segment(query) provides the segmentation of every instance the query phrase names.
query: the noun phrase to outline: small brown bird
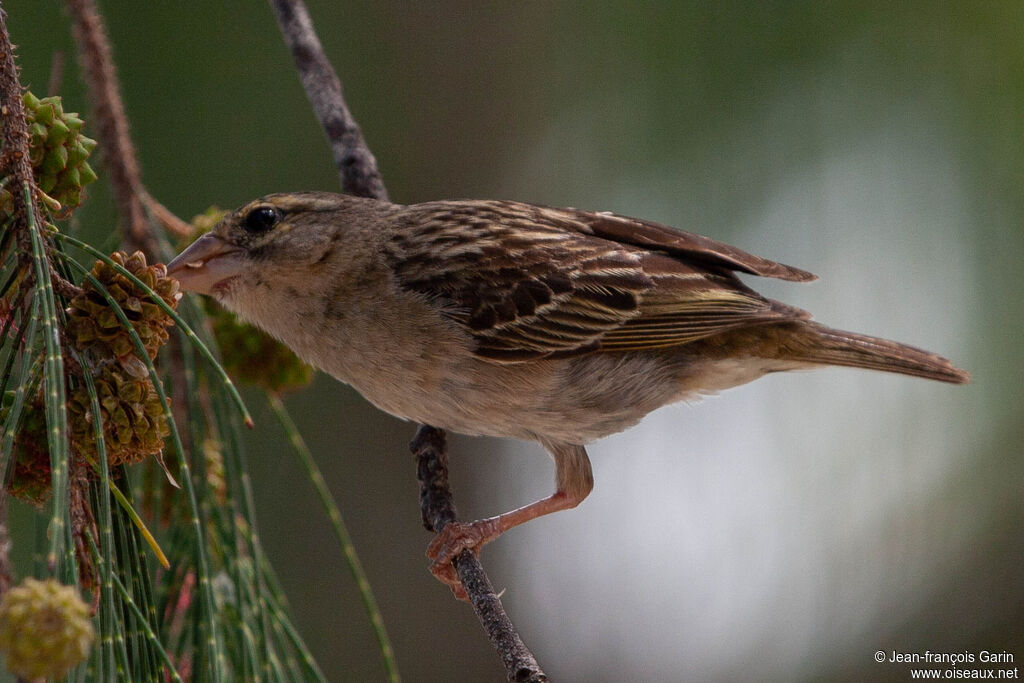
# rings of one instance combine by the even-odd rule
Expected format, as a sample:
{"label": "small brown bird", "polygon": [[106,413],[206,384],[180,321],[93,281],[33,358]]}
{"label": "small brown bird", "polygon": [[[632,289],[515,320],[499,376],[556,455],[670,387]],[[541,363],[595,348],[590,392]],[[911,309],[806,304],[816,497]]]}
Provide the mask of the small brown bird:
{"label": "small brown bird", "polygon": [[577,506],[590,492],[594,481],[584,444],[632,426],[657,407],[746,383],[771,372],[832,364],[882,370],[954,383],[968,382],[968,374],[936,354],[891,341],[832,329],[811,321],[804,311],[760,296],[737,278],[736,272],[803,282],[815,279],[812,274],[698,235],[624,216],[503,201],[439,201],[406,206],[330,193],[306,192],[265,196],[234,211],[170,263],[167,270],[186,290],[210,295],[227,308],[279,338],[306,361],[349,384],[380,409],[403,418],[467,434],[517,438],[540,442],[556,461],[556,492],[547,498],[491,518],[446,526],[428,548],[434,574],[464,596],[450,561],[465,548],[477,549],[511,528],[542,515]]}

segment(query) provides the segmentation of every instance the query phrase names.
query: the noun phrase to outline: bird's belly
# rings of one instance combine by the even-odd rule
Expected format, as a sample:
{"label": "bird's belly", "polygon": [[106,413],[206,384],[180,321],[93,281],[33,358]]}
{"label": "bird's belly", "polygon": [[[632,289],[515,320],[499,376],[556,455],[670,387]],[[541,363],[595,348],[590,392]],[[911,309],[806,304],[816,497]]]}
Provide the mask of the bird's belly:
{"label": "bird's belly", "polygon": [[378,408],[398,417],[470,435],[484,435],[554,442],[584,444],[631,427],[656,408],[678,401],[691,400],[748,382],[776,369],[795,369],[775,361],[756,358],[717,360],[695,360],[677,351],[641,353],[597,354],[565,359],[533,361],[516,364],[498,364],[466,354],[438,354],[423,346],[415,352],[393,355],[379,366],[366,362],[374,355],[364,355],[327,370],[353,387]]}
{"label": "bird's belly", "polygon": [[375,406],[397,417],[442,428],[462,434],[518,438],[534,440],[544,432],[537,429],[540,425],[535,404],[536,393],[531,390],[529,379],[510,372],[476,372],[465,363],[438,360],[417,369],[406,366],[404,370],[393,368],[357,372],[340,378],[350,384]]}
{"label": "bird's belly", "polygon": [[682,398],[677,370],[658,354],[647,357],[597,354],[573,359],[530,361],[520,364],[499,364],[475,358],[435,363],[405,373],[383,370],[390,374],[389,381],[381,382],[381,375],[342,377],[375,405],[393,415],[466,434],[583,444],[632,426],[657,407]]}

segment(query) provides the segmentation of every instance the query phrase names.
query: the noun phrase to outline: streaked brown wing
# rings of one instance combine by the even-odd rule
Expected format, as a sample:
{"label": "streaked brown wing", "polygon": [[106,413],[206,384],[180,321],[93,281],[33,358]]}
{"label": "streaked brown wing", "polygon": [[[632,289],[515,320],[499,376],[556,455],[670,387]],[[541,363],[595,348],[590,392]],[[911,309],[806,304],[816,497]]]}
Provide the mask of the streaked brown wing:
{"label": "streaked brown wing", "polygon": [[732,246],[701,235],[687,232],[657,223],[605,212],[601,213],[567,210],[573,214],[578,222],[584,226],[584,232],[606,239],[666,253],[698,263],[704,263],[764,277],[803,282],[818,279],[812,273],[756,256]]}
{"label": "streaked brown wing", "polygon": [[490,359],[507,362],[584,353],[602,349],[621,351],[678,345],[738,327],[803,316],[796,311],[764,299],[738,281],[728,270],[739,266],[714,261],[714,257],[687,258],[678,246],[672,256],[635,245],[597,236],[582,219],[597,215],[509,202],[462,201],[412,205],[403,210],[404,226],[392,238],[388,251],[392,267],[402,285],[434,301],[446,316],[464,326],[477,342],[476,354]]}
{"label": "streaked brown wing", "polygon": [[806,319],[810,317],[805,311],[763,298],[740,282],[730,273],[715,273],[662,254],[645,253],[642,262],[644,272],[654,280],[656,286],[641,298],[639,315],[603,336],[600,347],[609,350],[635,350],[679,345],[729,330],[785,320]]}

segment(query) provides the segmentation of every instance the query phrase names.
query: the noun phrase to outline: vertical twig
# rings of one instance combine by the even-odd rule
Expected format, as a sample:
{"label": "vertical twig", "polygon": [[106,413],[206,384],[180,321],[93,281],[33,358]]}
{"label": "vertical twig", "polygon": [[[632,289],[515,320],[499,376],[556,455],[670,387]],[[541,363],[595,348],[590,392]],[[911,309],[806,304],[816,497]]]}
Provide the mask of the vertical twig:
{"label": "vertical twig", "polygon": [[[532,653],[525,645],[503,608],[476,554],[469,550],[463,550],[453,561],[464,588],[492,644],[501,656],[509,680],[533,683],[541,683],[548,680]],[[420,500],[424,526],[437,534],[449,523],[458,519],[449,485],[445,431],[422,424],[410,445],[417,462],[420,485]]]}
{"label": "vertical twig", "polygon": [[135,149],[131,139],[129,127],[109,40],[101,14],[93,0],[67,0],[78,48],[78,56],[94,109],[98,137],[124,232],[124,245],[129,252],[140,248],[151,262],[160,260],[159,239],[147,220],[147,213],[171,232],[180,235],[188,235],[191,231],[187,224],[152,198],[144,187]]}
{"label": "vertical twig", "polygon": [[[388,197],[374,158],[344,100],[341,83],[324,53],[303,0],[270,0],[283,36],[291,51],[303,86],[331,146],[344,190],[356,195],[386,200]],[[547,680],[532,654],[524,644],[501,605],[477,556],[468,550],[457,557],[454,564],[479,620],[502,659],[509,680],[538,682]],[[437,532],[447,523],[456,519],[448,478],[444,431],[424,425],[420,427],[411,445],[416,460],[421,487],[421,506],[426,527]]]}
{"label": "vertical twig", "polygon": [[120,92],[119,83],[103,21],[93,0],[68,0],[67,5],[71,15],[81,68],[90,92],[98,129],[98,138],[120,216],[126,244],[130,252],[141,248],[152,261],[159,254],[154,237],[147,228],[140,196],[142,189],[141,176],[135,150],[130,137],[128,122]]}
{"label": "vertical twig", "polygon": [[342,186],[347,192],[359,196],[387,200],[388,196],[374,157],[365,142],[361,130],[346,105],[340,81],[323,51],[304,3],[300,0],[270,0],[279,26],[294,59],[302,84],[316,116],[327,136],[340,177]]}
{"label": "vertical twig", "polygon": [[0,510],[0,545],[0,596],[4,595],[13,583],[14,572],[10,562],[10,555],[11,543],[7,528],[6,520],[7,516],[6,503],[6,496],[4,496],[3,504],[5,509]]}
{"label": "vertical twig", "polygon": [[[0,142],[2,149],[0,156],[0,177],[10,178],[6,184],[12,187],[17,219],[20,225],[26,225],[25,216],[28,211],[34,210],[32,206],[26,206],[20,190],[24,182],[35,183],[28,152],[29,136],[25,122],[25,114],[21,94],[21,86],[6,23],[6,12],[0,7]],[[11,580],[8,552],[10,546],[6,533],[7,503],[6,475],[9,466],[13,466],[6,456],[8,444],[13,443],[13,435],[4,433],[0,453],[0,524],[3,528],[3,541],[0,546],[0,595],[7,590]],[[24,265],[29,260],[31,252],[27,231],[20,229],[17,233],[19,258]],[[11,309],[8,313],[12,322],[16,313]]]}
{"label": "vertical twig", "polygon": [[[32,292],[33,318],[41,310],[46,352],[44,360],[45,372],[47,441],[49,445],[54,484],[52,532],[49,561],[54,565],[63,558],[61,553],[67,540],[62,530],[61,503],[67,501],[68,477],[67,411],[65,405],[65,377],[56,320],[55,304],[42,229],[43,221],[36,201],[38,190],[29,155],[29,136],[20,80],[7,27],[7,13],[0,6],[0,125],[2,129],[3,151],[0,155],[0,171],[13,198],[14,214],[11,225],[19,245],[19,258],[28,269]],[[12,580],[7,554],[10,545],[5,534],[0,541],[0,588],[5,588]],[[5,483],[0,483],[0,524],[6,526],[7,490]],[[0,467],[0,481],[5,482],[9,462],[1,462]],[[34,332],[23,341],[27,349],[34,343]],[[3,460],[7,460],[12,452],[5,448]],[[35,331],[35,318],[31,327]],[[69,569],[61,564],[60,569]]]}
{"label": "vertical twig", "polygon": [[[2,154],[0,158],[0,175],[8,177],[7,187],[11,190],[14,201],[16,225],[27,226],[30,212],[36,225],[43,225],[43,220],[34,201],[26,205],[21,189],[26,182],[35,193],[36,186],[28,149],[30,137],[27,129],[25,111],[22,99],[22,88],[6,23],[7,13],[0,7],[0,129],[2,133]],[[17,231],[22,262],[27,264],[30,259],[31,247],[28,231],[23,229]]]}
{"label": "vertical twig", "polygon": [[56,50],[53,55],[51,65],[51,69],[47,89],[47,96],[53,96],[58,95],[63,81],[65,61],[65,53],[61,50]]}
{"label": "vertical twig", "polygon": [[[120,218],[124,248],[130,251],[141,250],[150,262],[161,261],[162,251],[158,226],[181,235],[189,234],[192,229],[149,195],[143,184],[136,151],[131,139],[127,117],[110,45],[103,18],[94,0],[66,0],[78,48],[77,54],[93,107],[99,141]],[[196,539],[195,556],[201,605],[200,628],[204,645],[198,652],[197,666],[206,666],[204,673],[214,681],[220,681],[230,674],[223,630],[217,618],[217,608],[212,581],[212,562],[199,512],[199,498],[185,451],[162,384],[152,364],[148,362],[147,367],[169,426],[173,451],[178,455],[179,477],[192,512],[190,522]],[[142,359],[147,357],[136,335],[131,334]],[[120,311],[118,318],[128,331],[133,328]],[[181,392],[185,384],[175,381],[174,391]],[[163,308],[161,297],[155,296],[154,302]],[[180,327],[181,319],[172,313],[172,317]],[[110,259],[97,255],[110,265]],[[143,284],[129,275],[135,284]],[[180,353],[173,357],[180,360]]]}

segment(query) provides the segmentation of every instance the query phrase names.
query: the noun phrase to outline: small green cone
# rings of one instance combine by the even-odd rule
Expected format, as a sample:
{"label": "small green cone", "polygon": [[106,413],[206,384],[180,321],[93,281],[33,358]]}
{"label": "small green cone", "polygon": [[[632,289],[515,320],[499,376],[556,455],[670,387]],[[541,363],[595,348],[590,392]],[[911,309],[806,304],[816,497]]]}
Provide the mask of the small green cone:
{"label": "small green cone", "polygon": [[[36,183],[40,190],[50,196],[54,203],[48,203],[48,208],[53,212],[62,211],[65,217],[82,202],[84,186],[96,179],[96,175],[86,161],[96,145],[95,141],[81,134],[83,122],[76,114],[63,111],[60,97],[37,98],[27,91],[23,96],[27,122],[31,138],[29,155],[36,177]],[[0,192],[0,207],[8,216],[13,209],[8,210],[7,189]]]}
{"label": "small green cone", "polygon": [[83,601],[75,587],[64,585],[53,579],[41,581],[27,577],[20,584],[9,589],[0,602],[0,649],[6,656],[7,669],[20,678],[32,680],[61,678],[72,669],[86,660],[95,638],[95,631],[91,623],[89,606]]}

